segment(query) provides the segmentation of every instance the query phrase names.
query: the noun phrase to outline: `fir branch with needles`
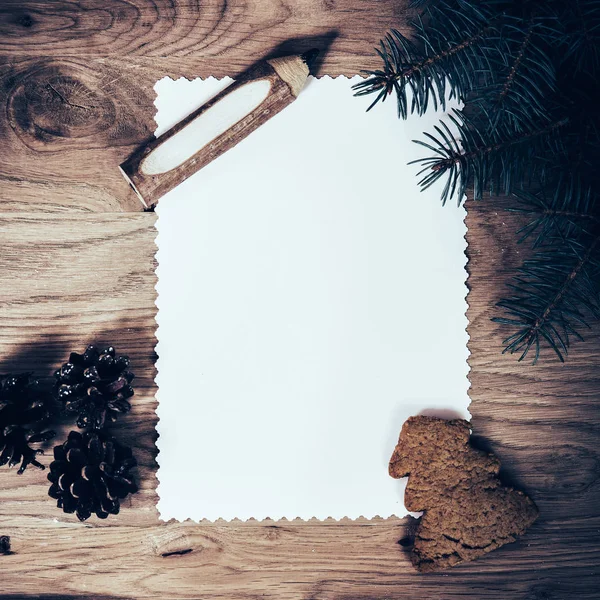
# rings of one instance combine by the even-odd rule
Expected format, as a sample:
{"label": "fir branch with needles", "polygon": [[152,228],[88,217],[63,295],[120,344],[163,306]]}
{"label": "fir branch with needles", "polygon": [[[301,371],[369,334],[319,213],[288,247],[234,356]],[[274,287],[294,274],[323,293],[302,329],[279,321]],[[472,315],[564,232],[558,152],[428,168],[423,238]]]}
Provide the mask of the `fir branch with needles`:
{"label": "fir branch with needles", "polygon": [[600,109],[596,98],[600,97],[600,0],[414,0],[412,6],[418,13],[412,21],[408,37],[394,29],[385,36],[376,52],[382,60],[382,68],[365,72],[367,79],[355,86],[355,95],[375,95],[368,111],[395,93],[399,118],[424,114],[430,106],[445,109],[446,98],[460,98],[465,107],[448,115],[420,140],[415,140],[427,153],[418,162],[421,190],[443,181],[441,200],[461,203],[468,190],[476,201],[504,194],[513,201],[510,210],[518,212],[525,221],[515,242],[530,244],[533,253],[509,283],[509,294],[497,303],[500,314],[493,318],[507,333],[503,350],[537,362],[546,346],[564,361],[571,343],[600,318]]}
{"label": "fir branch with needles", "polygon": [[582,237],[593,237],[600,232],[600,199],[593,191],[591,187],[584,188],[580,185],[569,180],[563,183],[558,182],[553,190],[541,190],[536,193],[521,191],[514,195],[517,204],[509,210],[522,214],[527,221],[517,232],[520,243],[532,238],[532,248],[539,248],[549,239],[559,238],[564,240]]}
{"label": "fir branch with needles", "polygon": [[[356,95],[377,94],[368,110],[395,91],[399,117],[405,118],[412,113],[423,114],[431,102],[444,108],[448,89],[450,97],[461,96],[476,87],[479,73],[489,68],[489,60],[495,49],[484,46],[483,42],[492,31],[496,37],[495,17],[489,11],[462,0],[440,2],[434,13],[427,9],[412,22],[415,41],[410,40],[394,29],[381,41],[380,48],[375,49],[383,61],[383,69],[364,72],[370,77],[355,86]],[[454,63],[460,64],[461,69],[451,69]]]}
{"label": "fir branch with needles", "polygon": [[578,71],[582,72],[597,73],[600,68],[600,0],[569,0],[568,2],[564,2],[559,14],[559,18],[563,24],[568,37],[563,47],[565,51],[562,57],[562,61],[568,64],[573,64]]}
{"label": "fir branch with needles", "polygon": [[420,145],[433,152],[431,156],[413,161],[409,164],[419,164],[424,168],[417,174],[423,176],[419,183],[423,191],[445,176],[447,178],[442,193],[442,204],[454,197],[461,203],[468,188],[472,186],[475,199],[481,199],[486,190],[492,193],[510,193],[516,182],[521,182],[526,175],[525,168],[530,178],[537,173],[542,180],[545,176],[545,170],[541,168],[537,171],[531,167],[542,146],[548,145],[559,130],[568,124],[568,119],[564,118],[553,123],[541,124],[528,130],[516,132],[504,126],[492,126],[488,115],[488,126],[483,128],[466,117],[463,113],[456,112],[448,117],[459,133],[454,134],[443,119],[434,129],[437,135],[424,133],[430,142],[415,141]]}
{"label": "fir branch with needles", "polygon": [[590,318],[600,319],[600,232],[586,245],[579,244],[572,240],[567,244],[562,237],[560,243],[552,243],[552,237],[547,241],[547,245],[522,265],[510,285],[512,294],[499,302],[498,307],[505,309],[505,316],[495,317],[495,321],[517,330],[506,338],[504,352],[519,353],[519,360],[525,359],[533,347],[534,351],[533,361],[538,362],[542,343],[547,344],[563,363],[572,339],[584,340],[578,330],[590,327]]}
{"label": "fir branch with needles", "polygon": [[505,122],[515,131],[530,129],[539,122],[548,119],[548,108],[544,99],[554,91],[556,74],[551,58],[546,50],[555,32],[554,28],[543,19],[530,18],[523,28],[520,20],[506,16],[503,29],[506,34],[504,52],[495,56],[495,63],[489,78],[489,85],[479,88],[479,97],[475,96],[472,101],[480,102],[491,116],[493,126]]}

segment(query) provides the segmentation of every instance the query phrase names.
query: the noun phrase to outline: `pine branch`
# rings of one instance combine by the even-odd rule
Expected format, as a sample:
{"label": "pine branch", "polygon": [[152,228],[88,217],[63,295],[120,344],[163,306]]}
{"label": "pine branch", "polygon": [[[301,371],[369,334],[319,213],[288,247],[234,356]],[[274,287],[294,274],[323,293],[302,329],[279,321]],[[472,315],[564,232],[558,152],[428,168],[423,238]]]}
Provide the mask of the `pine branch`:
{"label": "pine branch", "polygon": [[583,339],[579,332],[580,328],[590,328],[589,317],[600,319],[600,233],[590,239],[586,246],[572,242],[565,245],[549,246],[540,251],[534,258],[524,263],[510,286],[514,292],[512,296],[499,302],[497,306],[504,309],[508,316],[493,318],[495,322],[516,328],[516,332],[504,340],[505,346],[504,352],[520,353],[519,361],[524,360],[533,347],[535,364],[538,360],[543,342],[550,347],[563,363],[569,349],[571,338]]}
{"label": "pine branch", "polygon": [[595,230],[600,229],[600,199],[590,186],[584,187],[579,182],[569,180],[558,182],[554,187],[553,193],[549,196],[546,190],[539,191],[535,194],[527,191],[521,191],[514,194],[518,204],[510,210],[529,216],[528,222],[517,231],[519,244],[529,238],[533,238],[533,247],[537,248],[546,243],[548,239],[569,239],[593,234]]}
{"label": "pine branch", "polygon": [[542,168],[536,173],[533,168],[535,159],[546,148],[554,145],[557,152],[561,142],[556,139],[557,132],[568,124],[568,119],[563,119],[529,130],[516,132],[504,125],[494,126],[489,116],[482,126],[469,119],[463,113],[455,112],[447,116],[457,133],[453,133],[443,119],[435,129],[437,136],[425,132],[429,142],[413,141],[433,152],[432,156],[417,159],[408,164],[419,164],[423,167],[417,176],[425,174],[419,182],[423,191],[444,177],[446,182],[442,192],[442,204],[455,197],[460,205],[468,186],[474,186],[474,199],[482,199],[484,192],[508,194],[527,177],[531,178],[536,175],[543,179],[546,174]]}
{"label": "pine branch", "polygon": [[[357,96],[377,94],[367,111],[395,91],[397,98],[398,115],[405,120],[410,113],[424,114],[431,101],[435,108],[439,106],[445,109],[447,97],[462,97],[478,85],[482,73],[489,72],[491,55],[498,50],[490,44],[483,43],[497,28],[498,15],[493,15],[489,9],[464,0],[441,0],[411,22],[416,43],[394,30],[387,34],[376,51],[383,61],[383,69],[363,72],[370,77],[363,82],[357,84],[353,87]],[[451,64],[460,65],[460,69],[450,68]]]}
{"label": "pine branch", "polygon": [[578,71],[586,71],[593,77],[600,69],[600,0],[569,0],[561,12],[559,19],[563,26],[566,34],[567,40],[564,46],[565,51],[562,56],[562,62],[573,64]]}
{"label": "pine branch", "polygon": [[492,81],[482,89],[476,90],[471,102],[484,104],[492,118],[492,127],[504,124],[516,131],[528,129],[549,118],[547,98],[554,93],[556,76],[554,65],[547,51],[549,38],[555,36],[555,30],[547,24],[547,19],[542,17],[532,18],[525,24],[514,18],[505,17],[502,33],[506,38],[505,53],[494,59],[493,74],[488,78]]}

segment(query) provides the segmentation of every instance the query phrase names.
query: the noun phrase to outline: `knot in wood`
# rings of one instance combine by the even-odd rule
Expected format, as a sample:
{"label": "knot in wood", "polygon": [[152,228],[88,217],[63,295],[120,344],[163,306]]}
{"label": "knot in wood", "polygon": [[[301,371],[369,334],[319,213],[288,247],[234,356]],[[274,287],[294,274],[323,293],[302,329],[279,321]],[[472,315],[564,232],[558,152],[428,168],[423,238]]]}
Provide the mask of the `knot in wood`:
{"label": "knot in wood", "polygon": [[18,137],[30,148],[43,151],[88,146],[90,141],[116,123],[116,110],[113,100],[103,89],[92,70],[81,64],[66,63],[43,63],[35,65],[20,76],[14,78],[12,88],[8,93],[7,109],[9,122]]}

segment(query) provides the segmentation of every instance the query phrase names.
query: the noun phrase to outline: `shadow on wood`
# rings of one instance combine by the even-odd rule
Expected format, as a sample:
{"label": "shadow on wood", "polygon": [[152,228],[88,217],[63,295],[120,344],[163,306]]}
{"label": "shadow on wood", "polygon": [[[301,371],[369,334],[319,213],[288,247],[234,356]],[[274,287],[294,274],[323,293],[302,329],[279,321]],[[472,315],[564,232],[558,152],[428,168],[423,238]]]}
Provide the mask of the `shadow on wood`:
{"label": "shadow on wood", "polygon": [[324,63],[333,43],[339,35],[338,30],[332,30],[321,34],[312,36],[291,38],[282,42],[264,56],[264,60],[294,54],[301,54],[314,48],[319,50],[319,53],[311,67],[311,73],[315,76],[320,76],[324,74],[321,70]]}

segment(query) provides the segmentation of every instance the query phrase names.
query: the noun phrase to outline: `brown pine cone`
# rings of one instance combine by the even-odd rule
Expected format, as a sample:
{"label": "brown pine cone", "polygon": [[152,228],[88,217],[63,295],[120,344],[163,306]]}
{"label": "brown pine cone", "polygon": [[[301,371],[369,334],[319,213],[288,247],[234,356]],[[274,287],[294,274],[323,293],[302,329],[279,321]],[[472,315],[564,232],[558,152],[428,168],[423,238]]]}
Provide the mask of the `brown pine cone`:
{"label": "brown pine cone", "polygon": [[42,449],[34,449],[29,445],[49,440],[55,435],[55,431],[43,431],[44,427],[51,415],[50,398],[39,389],[38,381],[32,378],[30,373],[25,373],[18,375],[0,376],[0,466],[7,464],[11,467],[21,463],[17,473],[22,474],[30,464],[41,469],[46,468],[35,458],[39,454],[43,454]]}
{"label": "brown pine cone", "polygon": [[66,442],[54,448],[54,460],[51,464],[48,478],[52,483],[48,494],[57,500],[57,506],[67,513],[76,513],[79,520],[84,521],[94,514],[103,520],[110,514],[118,514],[120,507],[120,499],[124,499],[127,495],[137,492],[137,487],[129,471],[137,465],[130,448],[119,444],[105,433],[96,431],[82,433],[71,431]]}
{"label": "brown pine cone", "polygon": [[131,382],[135,376],[128,369],[130,363],[127,355],[116,356],[114,347],[109,347],[100,351],[91,344],[83,354],[71,353],[69,360],[55,373],[56,381],[56,397],[63,403],[66,413],[74,413],[78,414],[77,425],[80,428],[102,429],[107,421],[114,422],[118,414],[127,412],[132,408],[128,400],[134,393]]}

